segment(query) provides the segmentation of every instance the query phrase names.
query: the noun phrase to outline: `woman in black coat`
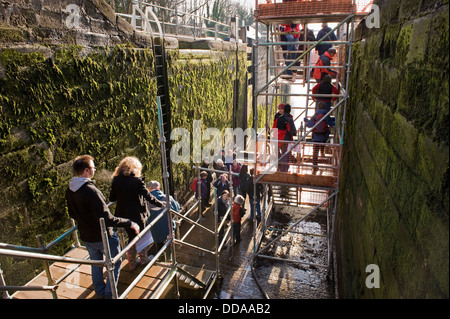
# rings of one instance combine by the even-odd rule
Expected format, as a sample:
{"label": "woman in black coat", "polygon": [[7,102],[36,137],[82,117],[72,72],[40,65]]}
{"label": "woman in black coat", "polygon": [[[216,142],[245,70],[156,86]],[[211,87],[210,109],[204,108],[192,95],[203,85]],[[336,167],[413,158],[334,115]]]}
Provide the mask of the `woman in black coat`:
{"label": "woman in black coat", "polygon": [[[115,216],[129,219],[138,224],[141,229],[145,228],[146,221],[150,215],[147,207],[146,200],[158,207],[163,207],[166,205],[158,200],[149,192],[141,175],[142,165],[136,157],[125,157],[116,168],[113,174],[113,178],[109,200],[116,203]],[[130,267],[134,269],[139,261],[136,258],[136,248],[134,247],[129,252]],[[127,230],[129,241],[133,240],[137,234]]]}

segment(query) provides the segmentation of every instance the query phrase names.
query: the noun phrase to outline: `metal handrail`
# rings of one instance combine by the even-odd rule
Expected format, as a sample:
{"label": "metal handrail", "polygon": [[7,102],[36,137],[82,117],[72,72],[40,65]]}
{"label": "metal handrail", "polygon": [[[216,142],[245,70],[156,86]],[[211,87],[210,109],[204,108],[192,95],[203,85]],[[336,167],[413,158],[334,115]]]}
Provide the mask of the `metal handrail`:
{"label": "metal handrail", "polygon": [[[174,15],[168,17],[176,17],[176,23],[168,22],[159,20],[159,18],[156,20],[151,20],[147,18],[148,22],[154,23],[158,23],[164,27],[157,32],[151,34],[162,36],[165,34],[165,26],[174,26],[176,30],[176,34],[171,34],[171,36],[178,37],[185,37],[191,34],[178,34],[179,28],[193,29],[194,33],[194,38],[197,38],[197,30],[204,31],[205,36],[208,32],[214,34],[214,38],[217,39],[219,35],[229,37],[231,32],[231,25],[227,24],[217,21],[198,15],[192,13],[184,12],[150,3],[144,2],[139,2],[141,6],[153,8],[166,11],[170,13],[174,13]],[[178,23],[178,18],[181,17],[185,17],[185,16],[193,18],[194,20],[199,19],[203,22],[204,21],[210,22],[215,25],[215,29],[211,29],[207,27],[203,28],[202,24],[199,28],[195,23],[193,26],[184,23],[182,24]],[[117,13],[115,15],[123,18],[132,19],[134,18],[134,14]],[[219,26],[223,28],[228,29],[226,33],[218,30]],[[142,29],[142,26],[137,26],[136,24],[136,29]],[[141,17],[136,17],[136,20],[141,20]],[[136,5],[137,3],[135,0],[134,2]]]}

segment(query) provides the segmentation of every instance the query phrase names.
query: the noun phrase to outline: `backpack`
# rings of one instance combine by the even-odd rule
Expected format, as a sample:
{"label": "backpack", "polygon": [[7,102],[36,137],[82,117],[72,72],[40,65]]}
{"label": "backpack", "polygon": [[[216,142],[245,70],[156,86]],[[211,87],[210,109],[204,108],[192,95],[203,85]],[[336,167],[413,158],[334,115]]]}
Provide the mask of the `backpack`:
{"label": "backpack", "polygon": [[[328,132],[328,126],[325,120],[324,119],[321,123],[314,128],[314,133],[325,133],[327,130]],[[324,117],[324,114],[317,114],[315,118],[314,126],[315,125]]]}
{"label": "backpack", "polygon": [[198,177],[197,179],[196,177],[190,186],[191,190],[195,192],[196,192],[197,188]]}

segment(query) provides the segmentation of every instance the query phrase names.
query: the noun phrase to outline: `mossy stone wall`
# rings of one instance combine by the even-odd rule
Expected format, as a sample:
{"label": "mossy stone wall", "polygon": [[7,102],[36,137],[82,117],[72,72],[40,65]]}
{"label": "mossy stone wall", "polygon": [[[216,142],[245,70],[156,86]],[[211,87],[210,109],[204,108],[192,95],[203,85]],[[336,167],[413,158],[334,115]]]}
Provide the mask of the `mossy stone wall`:
{"label": "mossy stone wall", "polygon": [[[340,297],[348,298],[449,298],[448,277],[449,273],[449,225],[448,221],[449,203],[448,171],[449,75],[448,51],[449,39],[449,12],[448,1],[388,0],[375,2],[380,8],[382,27],[367,29],[363,20],[357,30],[357,41],[354,47],[352,61],[353,65],[345,142],[343,156],[337,225],[338,241]],[[365,283],[367,277],[366,268],[368,264],[377,264],[380,270],[380,288],[368,288]]]}
{"label": "mossy stone wall", "polygon": [[[25,37],[21,26],[0,26],[1,30],[8,29],[10,36],[0,39],[0,242],[36,247],[36,235],[41,234],[47,244],[69,228],[69,218],[66,207],[65,192],[72,174],[71,169],[72,160],[81,153],[94,155],[97,171],[95,177],[97,187],[109,198],[112,171],[124,156],[137,156],[144,165],[143,172],[147,180],[155,179],[161,181],[161,158],[158,131],[156,101],[157,87],[150,39],[132,33],[124,35],[123,30],[130,30],[122,20],[120,30],[113,36],[118,45],[100,45],[96,37],[94,45],[83,38],[82,45],[77,45],[78,33],[74,31],[67,32],[62,26],[56,33],[76,35],[69,42],[65,36],[54,42],[47,38]],[[211,50],[198,50],[198,54],[181,50],[175,45],[168,49],[168,67],[172,116],[172,128],[184,127],[191,131],[193,119],[202,120],[205,127],[232,128],[233,108],[233,87],[235,79],[242,79],[247,69],[246,52],[237,46]],[[0,262],[8,285],[23,285],[39,271],[41,263],[1,258]],[[187,191],[190,177],[195,174],[190,165],[181,165],[174,168],[174,178],[179,192]],[[238,104],[234,114],[243,110],[243,95],[246,90],[246,81],[240,81]],[[92,7],[108,12],[112,11],[101,1],[87,2]],[[50,251],[54,254],[61,254],[68,249],[70,240]],[[29,34],[37,34],[39,30],[37,26]],[[104,18],[109,23],[114,23],[113,19]],[[97,2],[102,4],[102,8],[96,7]],[[62,9],[56,5],[55,12]],[[48,26],[44,29],[51,33]]]}

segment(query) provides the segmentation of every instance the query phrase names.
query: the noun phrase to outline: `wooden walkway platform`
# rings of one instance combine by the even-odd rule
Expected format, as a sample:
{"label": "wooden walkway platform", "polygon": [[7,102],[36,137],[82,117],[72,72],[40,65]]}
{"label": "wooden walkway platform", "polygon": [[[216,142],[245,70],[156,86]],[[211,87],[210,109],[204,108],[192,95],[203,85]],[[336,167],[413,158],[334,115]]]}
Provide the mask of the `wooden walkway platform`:
{"label": "wooden walkway platform", "polygon": [[[77,267],[75,271],[62,281],[58,286],[56,291],[58,299],[96,299],[91,277],[91,265],[79,265],[60,262],[51,264],[50,269],[53,279],[57,280],[62,277],[73,268]],[[127,297],[127,299],[145,299],[150,297],[169,270],[169,268],[153,265]],[[144,266],[139,266],[131,273],[126,257],[122,262],[118,286],[118,294],[120,295],[134,280]],[[11,296],[15,299],[53,299],[51,291],[19,291]],[[45,286],[49,284],[45,270],[25,285],[28,286]],[[87,250],[83,248],[74,248],[64,256],[82,259],[88,256]],[[104,274],[106,279],[106,270]]]}

